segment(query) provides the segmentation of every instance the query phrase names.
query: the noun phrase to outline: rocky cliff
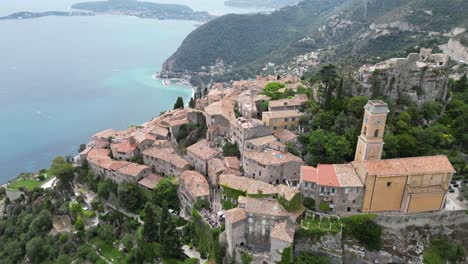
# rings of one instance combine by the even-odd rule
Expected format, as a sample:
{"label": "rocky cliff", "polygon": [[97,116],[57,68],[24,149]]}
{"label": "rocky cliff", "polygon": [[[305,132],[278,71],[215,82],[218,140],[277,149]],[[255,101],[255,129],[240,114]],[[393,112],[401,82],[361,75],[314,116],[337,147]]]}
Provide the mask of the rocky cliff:
{"label": "rocky cliff", "polygon": [[449,58],[444,54],[432,54],[432,50],[422,48],[419,54],[415,53],[411,53],[405,58],[394,58],[372,65],[363,65],[355,75],[356,81],[352,88],[352,95],[365,95],[371,97],[385,96],[397,100],[408,100],[420,106],[429,101],[443,101],[446,99],[448,79],[447,66]]}

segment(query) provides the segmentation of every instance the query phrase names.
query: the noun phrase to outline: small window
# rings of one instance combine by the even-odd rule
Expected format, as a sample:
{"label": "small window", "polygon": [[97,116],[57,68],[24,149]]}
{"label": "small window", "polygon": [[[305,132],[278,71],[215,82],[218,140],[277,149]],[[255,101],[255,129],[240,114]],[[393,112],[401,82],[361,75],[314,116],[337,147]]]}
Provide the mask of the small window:
{"label": "small window", "polygon": [[345,188],[345,190],[344,188],[345,194],[349,193],[349,188]]}
{"label": "small window", "polygon": [[335,188],[331,188],[331,193],[334,194],[335,194],[336,190]]}
{"label": "small window", "polygon": [[392,183],[393,182],[387,182],[386,186],[389,187],[391,187]]}
{"label": "small window", "polygon": [[349,207],[347,207],[347,212],[350,212],[351,210],[351,208]]}
{"label": "small window", "polygon": [[288,122],[288,118],[285,118],[284,121],[287,122]]}
{"label": "small window", "polygon": [[355,204],[355,200],[352,200],[352,203]]}
{"label": "small window", "polygon": [[374,137],[378,137],[379,135],[379,129],[376,129],[374,133]]}

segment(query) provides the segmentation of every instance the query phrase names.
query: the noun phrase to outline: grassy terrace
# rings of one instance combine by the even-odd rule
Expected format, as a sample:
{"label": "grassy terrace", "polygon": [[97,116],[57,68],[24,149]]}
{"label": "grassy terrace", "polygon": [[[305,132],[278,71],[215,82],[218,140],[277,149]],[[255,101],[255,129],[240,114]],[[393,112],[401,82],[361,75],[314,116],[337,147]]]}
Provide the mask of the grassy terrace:
{"label": "grassy terrace", "polygon": [[40,186],[44,183],[48,181],[52,176],[50,175],[46,172],[42,172],[39,174],[32,174],[28,173],[22,174],[16,179],[12,181],[8,184],[7,188],[11,190],[19,190],[20,188],[24,188],[30,190],[31,190]]}

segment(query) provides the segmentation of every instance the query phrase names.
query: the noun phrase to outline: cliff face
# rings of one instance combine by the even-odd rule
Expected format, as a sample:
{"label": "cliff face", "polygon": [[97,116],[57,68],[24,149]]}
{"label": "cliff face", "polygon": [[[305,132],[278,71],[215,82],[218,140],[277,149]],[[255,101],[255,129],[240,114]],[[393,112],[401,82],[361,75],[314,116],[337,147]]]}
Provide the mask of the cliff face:
{"label": "cliff face", "polygon": [[447,70],[448,56],[443,54],[432,54],[431,49],[421,49],[420,54],[414,53],[409,54],[407,58],[396,58],[387,60],[371,66],[366,64],[360,68],[355,77],[357,82],[352,86],[352,95],[363,95],[375,97],[380,96],[386,96],[396,100],[406,99],[420,106],[428,101],[444,101],[447,93],[448,75]]}

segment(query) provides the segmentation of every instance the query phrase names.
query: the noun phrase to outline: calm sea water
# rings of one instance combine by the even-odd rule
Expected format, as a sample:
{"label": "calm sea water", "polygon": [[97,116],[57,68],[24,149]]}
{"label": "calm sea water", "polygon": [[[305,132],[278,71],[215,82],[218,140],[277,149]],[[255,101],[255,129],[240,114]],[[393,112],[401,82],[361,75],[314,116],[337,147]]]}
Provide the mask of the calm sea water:
{"label": "calm sea water", "polygon": [[[48,17],[31,20],[0,21],[0,183],[4,183],[21,172],[32,171],[48,167],[51,159],[58,155],[76,155],[79,143],[86,143],[92,134],[106,128],[124,129],[130,125],[142,123],[158,115],[162,111],[172,107],[177,97],[181,96],[187,101],[193,92],[190,88],[182,86],[163,86],[161,82],[153,79],[152,74],[159,70],[163,61],[175,51],[187,34],[193,30],[194,21],[163,21],[114,16],[98,16],[94,17]],[[20,11],[66,10],[75,0],[7,0],[0,3],[0,16]],[[186,3],[196,10],[205,10],[218,14],[253,11],[223,7],[222,1],[208,0],[187,0],[175,1],[163,0],[158,2]]]}

